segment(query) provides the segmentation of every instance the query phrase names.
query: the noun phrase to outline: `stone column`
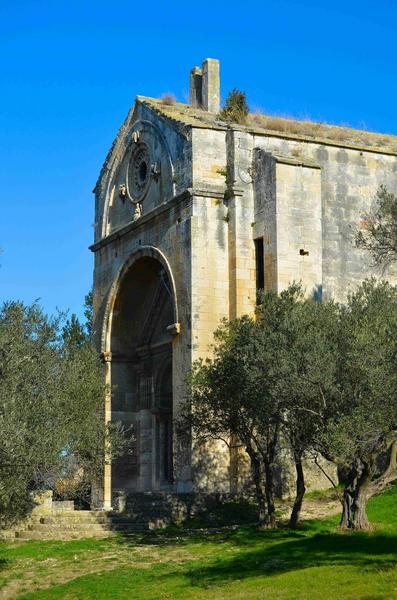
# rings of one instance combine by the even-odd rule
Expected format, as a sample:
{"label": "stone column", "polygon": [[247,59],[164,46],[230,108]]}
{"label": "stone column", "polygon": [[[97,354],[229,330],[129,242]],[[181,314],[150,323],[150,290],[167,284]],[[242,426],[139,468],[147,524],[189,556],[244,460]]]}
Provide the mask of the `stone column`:
{"label": "stone column", "polygon": [[192,107],[197,108],[201,108],[203,103],[202,100],[202,69],[196,66],[190,72],[190,95],[189,102]]}
{"label": "stone column", "polygon": [[[111,386],[111,364],[112,356],[110,351],[103,354],[103,359],[105,363],[105,381],[107,386],[107,390],[105,400],[105,426],[112,421],[112,409]],[[103,510],[112,510],[112,465],[105,453],[104,477],[103,484]]]}
{"label": "stone column", "polygon": [[204,110],[215,113],[218,113],[220,109],[220,84],[219,61],[215,59],[207,59],[203,62],[202,73],[202,101]]}
{"label": "stone column", "polygon": [[139,412],[139,428],[140,432],[139,441],[139,459],[140,463],[139,480],[139,487],[141,491],[153,490],[153,473],[152,471],[153,465],[152,461],[153,457],[153,415],[149,409],[144,409]]}

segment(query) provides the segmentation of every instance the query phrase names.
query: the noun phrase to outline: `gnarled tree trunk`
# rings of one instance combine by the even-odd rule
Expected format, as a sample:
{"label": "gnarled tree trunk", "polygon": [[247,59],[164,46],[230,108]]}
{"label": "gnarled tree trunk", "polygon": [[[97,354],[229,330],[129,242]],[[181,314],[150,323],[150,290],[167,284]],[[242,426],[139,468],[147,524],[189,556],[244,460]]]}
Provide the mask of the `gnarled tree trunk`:
{"label": "gnarled tree trunk", "polygon": [[368,499],[368,495],[367,495],[370,478],[368,478],[364,484],[360,485],[355,495],[352,507],[351,527],[356,530],[366,530],[370,528],[370,524],[368,518],[366,510]]}
{"label": "gnarled tree trunk", "polygon": [[[373,453],[372,459],[366,462],[358,461],[349,474],[349,482],[344,491],[343,502],[343,511],[340,526],[344,528],[359,530],[366,530],[370,528],[370,524],[367,514],[366,509],[368,501],[371,497],[379,493],[390,483],[397,480],[397,440],[392,436],[388,441],[383,441],[381,446]],[[390,452],[388,464],[383,474],[374,480],[372,479],[375,469],[375,460],[381,450],[389,449]]]}
{"label": "gnarled tree trunk", "polygon": [[369,489],[373,472],[373,463],[358,461],[349,474],[349,482],[344,491],[343,498],[343,507],[340,527],[350,529],[365,530],[369,529],[370,525],[366,512],[366,508],[369,496]]}

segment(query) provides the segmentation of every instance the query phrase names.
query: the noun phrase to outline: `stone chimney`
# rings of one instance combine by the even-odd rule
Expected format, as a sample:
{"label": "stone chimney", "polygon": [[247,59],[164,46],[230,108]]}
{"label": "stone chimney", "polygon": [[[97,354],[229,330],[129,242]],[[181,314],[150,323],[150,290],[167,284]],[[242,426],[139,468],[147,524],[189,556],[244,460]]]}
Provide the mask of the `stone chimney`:
{"label": "stone chimney", "polygon": [[219,63],[218,59],[207,59],[202,63],[202,68],[194,67],[190,73],[190,105],[193,107],[199,107],[209,112],[218,113],[220,109],[220,86]]}

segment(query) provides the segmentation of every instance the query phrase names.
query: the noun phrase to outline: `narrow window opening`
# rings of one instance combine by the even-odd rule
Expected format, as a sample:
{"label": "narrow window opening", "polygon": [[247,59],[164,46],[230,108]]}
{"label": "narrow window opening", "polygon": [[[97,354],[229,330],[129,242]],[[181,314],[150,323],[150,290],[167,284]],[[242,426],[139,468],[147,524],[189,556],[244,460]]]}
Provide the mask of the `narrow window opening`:
{"label": "narrow window opening", "polygon": [[264,289],[264,246],[263,237],[254,240],[255,248],[256,273],[256,288],[257,292]]}

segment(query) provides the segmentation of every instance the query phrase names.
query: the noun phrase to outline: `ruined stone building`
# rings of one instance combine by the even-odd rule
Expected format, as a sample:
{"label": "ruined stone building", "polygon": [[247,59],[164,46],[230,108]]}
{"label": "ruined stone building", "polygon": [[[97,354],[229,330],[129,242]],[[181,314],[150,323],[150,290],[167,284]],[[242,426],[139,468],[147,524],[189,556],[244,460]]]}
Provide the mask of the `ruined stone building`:
{"label": "ruined stone building", "polygon": [[179,492],[229,490],[231,472],[228,453],[207,449],[204,461],[203,449],[183,447],[172,424],[185,397],[186,376],[194,359],[207,355],[214,331],[223,317],[232,318],[254,311],[257,287],[280,291],[293,280],[302,281],[308,294],[341,299],[370,272],[368,257],[354,246],[354,231],[381,183],[395,191],[397,179],[397,137],[339,127],[262,115],[250,115],[244,126],[220,120],[219,62],[210,58],[190,72],[190,104],[138,96],[109,151],[95,188],[95,241],[91,249],[95,254],[94,301],[98,342],[106,364],[107,380],[113,390],[106,402],[106,417],[135,424],[135,453],[106,468],[103,495],[104,507],[110,507],[114,492],[162,490]]}

